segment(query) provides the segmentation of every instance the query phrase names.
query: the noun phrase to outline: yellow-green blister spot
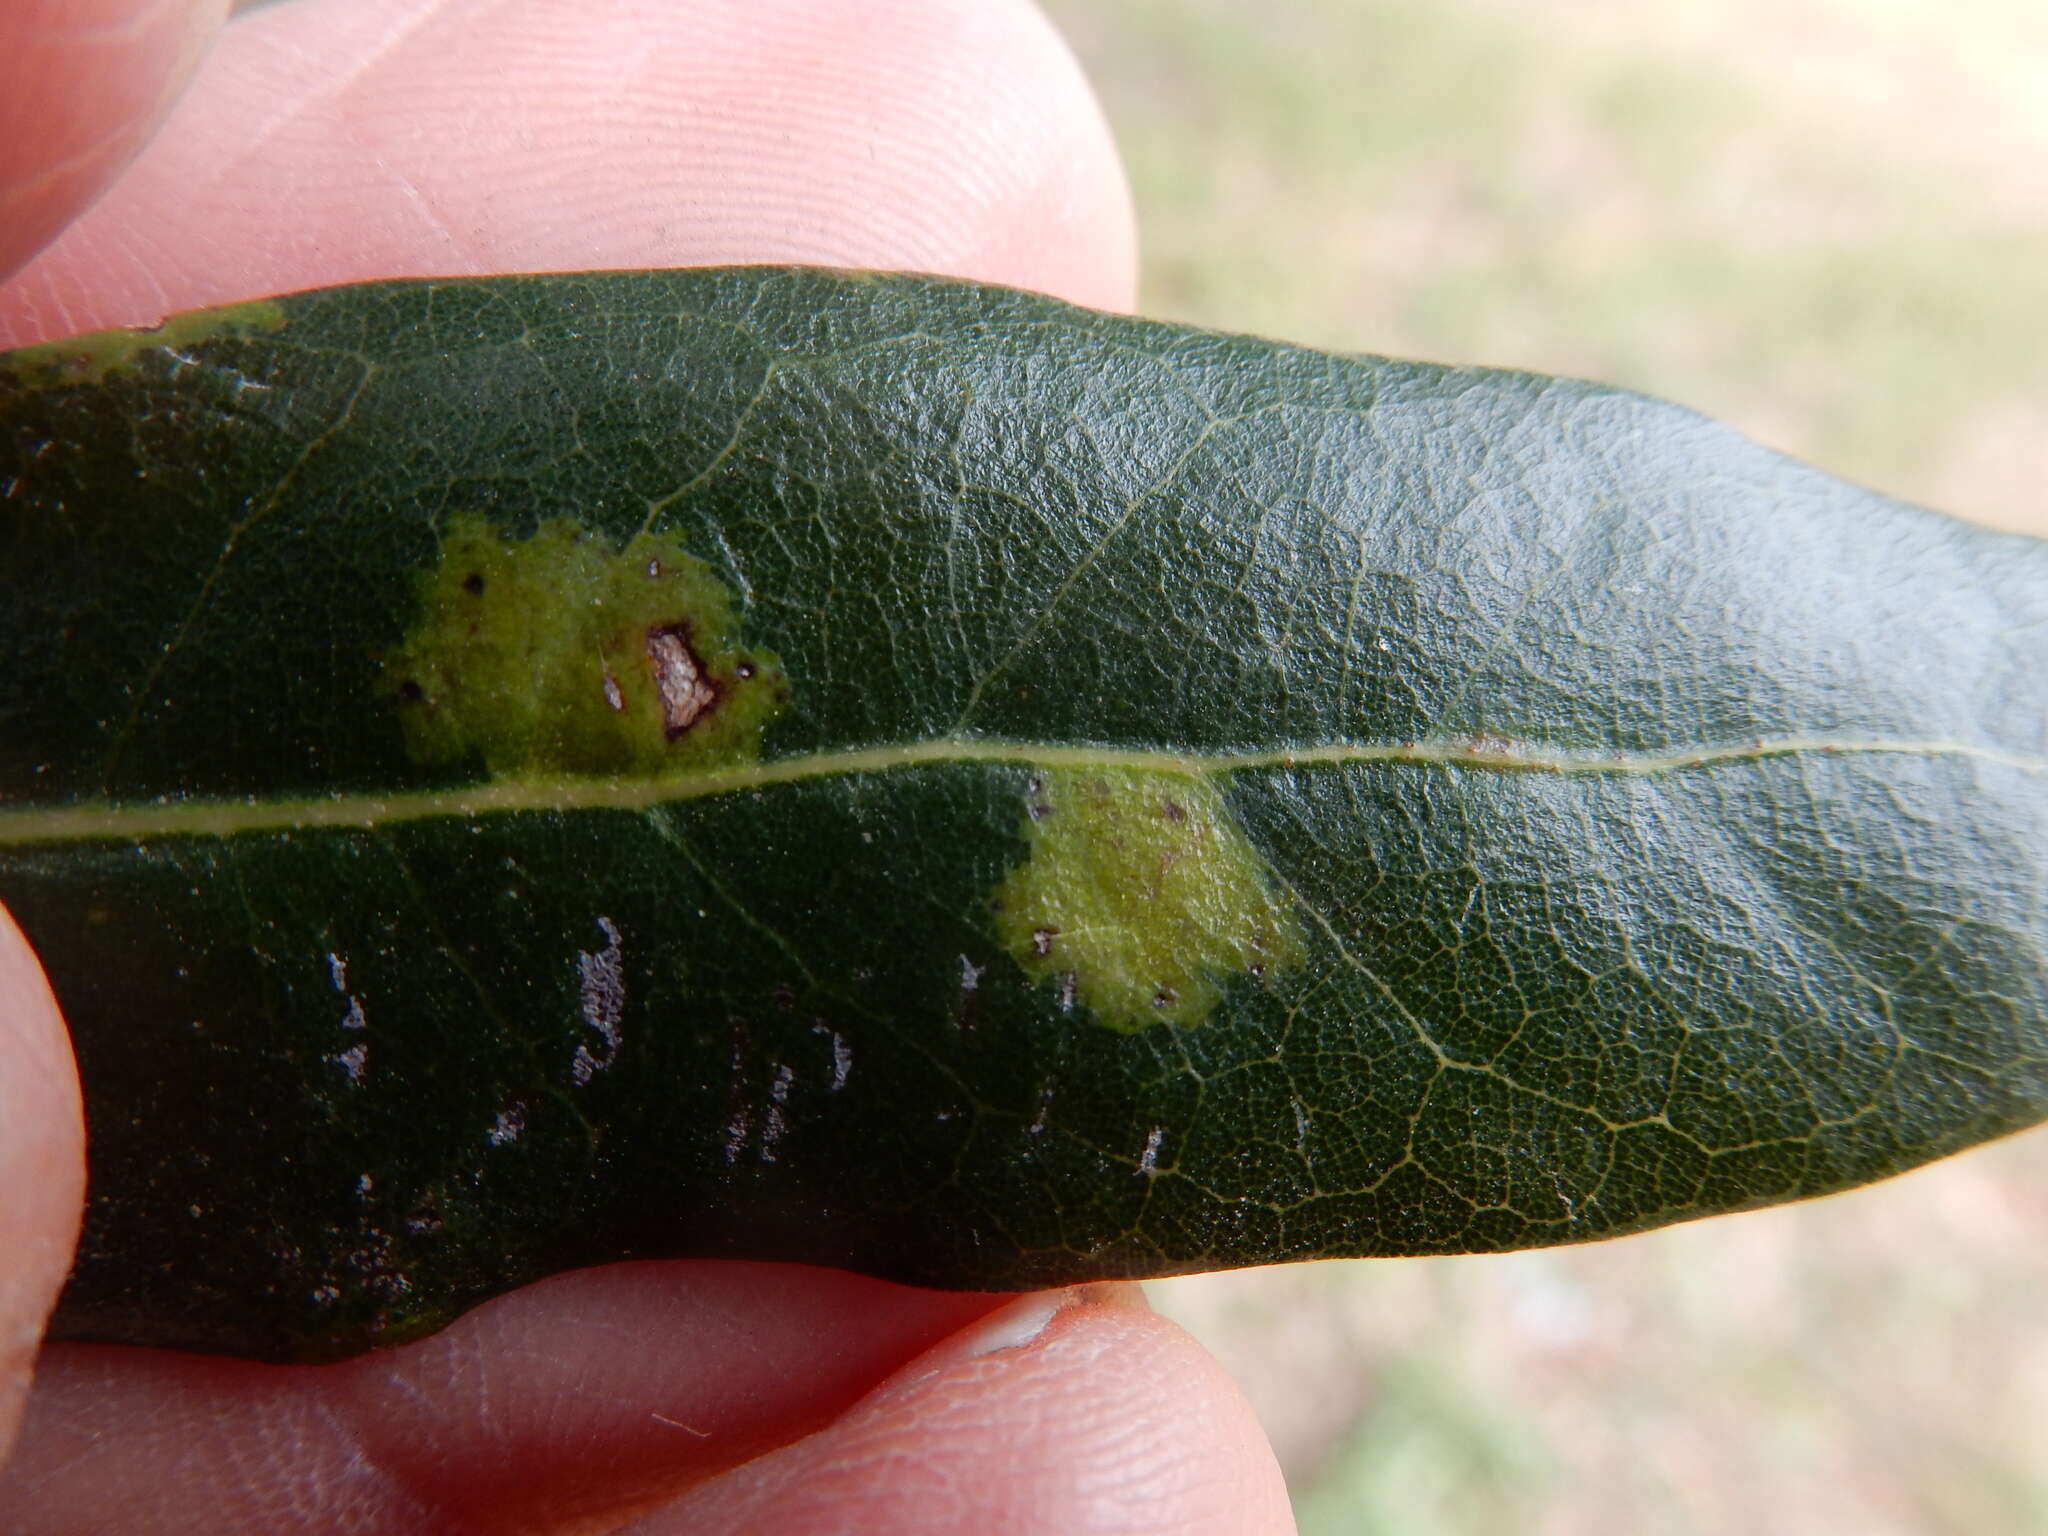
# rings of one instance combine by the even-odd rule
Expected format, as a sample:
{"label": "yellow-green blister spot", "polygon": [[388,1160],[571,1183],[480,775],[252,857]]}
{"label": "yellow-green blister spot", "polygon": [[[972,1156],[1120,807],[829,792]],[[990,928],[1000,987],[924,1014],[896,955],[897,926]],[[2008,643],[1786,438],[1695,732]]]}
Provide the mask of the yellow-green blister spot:
{"label": "yellow-green blister spot", "polygon": [[1206,777],[1168,771],[1043,769],[1030,782],[1025,823],[1031,857],[1006,875],[994,898],[998,938],[1009,954],[1034,978],[1054,985],[1108,1026],[1130,1032],[1161,1021],[1191,1027],[1209,1016],[1233,976],[1265,977],[1303,962],[1307,946],[1289,899],[1275,889],[1266,862],[1232,818],[1217,787]]}
{"label": "yellow-green blister spot", "polygon": [[288,320],[282,306],[269,299],[176,314],[154,329],[110,329],[21,348],[0,355],[0,373],[12,374],[30,389],[102,383],[111,373],[134,366],[144,354],[157,349],[180,351],[208,341],[272,333],[284,328]]}
{"label": "yellow-green blister spot", "polygon": [[409,756],[424,766],[480,761],[497,778],[573,776],[660,777],[754,761],[765,725],[786,703],[789,691],[778,657],[741,646],[730,594],[713,570],[669,535],[642,533],[620,548],[565,519],[545,522],[529,537],[513,540],[478,517],[462,517],[445,527],[438,562],[419,577],[417,617],[398,647],[383,657],[380,690],[398,712]]}

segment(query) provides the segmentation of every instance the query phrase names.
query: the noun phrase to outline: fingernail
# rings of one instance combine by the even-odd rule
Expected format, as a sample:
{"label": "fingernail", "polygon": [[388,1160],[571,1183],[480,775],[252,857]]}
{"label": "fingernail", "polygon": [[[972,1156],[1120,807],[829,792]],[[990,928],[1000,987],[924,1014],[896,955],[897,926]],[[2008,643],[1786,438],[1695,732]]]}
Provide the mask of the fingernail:
{"label": "fingernail", "polygon": [[974,1358],[1026,1346],[1041,1335],[1056,1313],[1078,1300],[1072,1291],[1058,1291],[1027,1296],[996,1310],[957,1338],[958,1354],[966,1358]]}
{"label": "fingernail", "polygon": [[923,1360],[926,1371],[942,1370],[951,1364],[1024,1348],[1039,1338],[1058,1313],[1079,1307],[1151,1310],[1141,1286],[1127,1282],[1098,1282],[1020,1296],[935,1347]]}

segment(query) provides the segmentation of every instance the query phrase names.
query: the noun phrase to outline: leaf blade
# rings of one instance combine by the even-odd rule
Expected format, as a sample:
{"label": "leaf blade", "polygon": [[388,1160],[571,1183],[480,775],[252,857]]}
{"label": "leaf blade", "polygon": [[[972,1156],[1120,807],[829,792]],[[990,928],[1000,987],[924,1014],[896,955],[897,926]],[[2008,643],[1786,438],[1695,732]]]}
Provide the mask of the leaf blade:
{"label": "leaf blade", "polygon": [[[928,1283],[1006,1286],[1327,1254],[1465,1251],[1585,1238],[1847,1186],[2039,1119],[2048,1100],[2041,909],[2048,566],[2041,547],[1860,493],[1663,404],[1575,383],[1321,355],[1106,316],[967,284],[748,271],[377,286],[281,300],[282,329],[150,350],[91,381],[0,392],[16,449],[0,710],[0,884],[52,966],[81,1043],[103,1189],[59,1329],[283,1356],[403,1337],[524,1278],[629,1252],[741,1253],[841,1263]],[[781,659],[791,690],[753,761],[602,780],[415,762],[379,667],[402,647],[438,533],[470,518],[518,543],[565,518],[614,551],[658,531],[716,574],[747,646]],[[1215,786],[1219,809],[1143,858],[1211,860],[1243,842],[1256,876],[1162,886],[1221,937],[1158,1023],[1110,1029],[1011,935],[994,905],[1031,863],[1039,776],[1168,772]],[[1298,919],[1303,962],[1261,969],[1223,911],[1269,887]],[[176,1254],[170,1273],[137,1275],[141,1251]]]}

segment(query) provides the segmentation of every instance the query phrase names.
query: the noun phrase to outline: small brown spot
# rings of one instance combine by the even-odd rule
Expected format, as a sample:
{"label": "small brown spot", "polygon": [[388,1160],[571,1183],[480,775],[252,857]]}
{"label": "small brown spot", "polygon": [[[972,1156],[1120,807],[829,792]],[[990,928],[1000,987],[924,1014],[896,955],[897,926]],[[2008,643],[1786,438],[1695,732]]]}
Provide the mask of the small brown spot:
{"label": "small brown spot", "polygon": [[399,697],[406,702],[417,702],[425,698],[425,693],[421,684],[416,679],[406,679],[400,685],[398,691]]}
{"label": "small brown spot", "polygon": [[1178,1001],[1178,994],[1172,987],[1161,987],[1152,999],[1152,1004],[1155,1009],[1164,1009],[1171,1006]]}
{"label": "small brown spot", "polygon": [[651,580],[659,579],[662,574],[662,568],[658,559],[650,558],[647,562],[645,569],[646,576]]}
{"label": "small brown spot", "polygon": [[480,573],[472,572],[464,580],[462,584],[464,590],[474,595],[481,595],[485,589],[485,580]]}
{"label": "small brown spot", "polygon": [[1041,927],[1034,930],[1031,937],[1032,946],[1034,954],[1040,957],[1050,956],[1053,948],[1053,941],[1060,931],[1050,927]]}
{"label": "small brown spot", "polygon": [[687,732],[717,701],[717,689],[705,674],[702,663],[688,643],[688,624],[676,624],[649,629],[644,645],[662,707],[666,738],[673,742]]}
{"label": "small brown spot", "polygon": [[1162,802],[1161,813],[1164,818],[1175,823],[1186,822],[1186,813],[1184,808],[1174,801],[1169,799]]}
{"label": "small brown spot", "polygon": [[751,662],[743,661],[734,666],[735,676],[741,680],[751,679],[756,673],[756,668]]}

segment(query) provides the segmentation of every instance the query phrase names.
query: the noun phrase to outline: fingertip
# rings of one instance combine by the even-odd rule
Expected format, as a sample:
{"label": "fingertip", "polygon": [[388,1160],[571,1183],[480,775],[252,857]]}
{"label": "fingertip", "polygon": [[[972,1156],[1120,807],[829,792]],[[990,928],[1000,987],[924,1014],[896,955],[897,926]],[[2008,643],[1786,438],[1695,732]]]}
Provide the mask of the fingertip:
{"label": "fingertip", "polygon": [[84,1194],[84,1145],[78,1086],[67,1034],[37,960],[4,908],[0,908],[0,1251],[7,1259],[0,1267],[0,1456],[13,1441],[41,1333],[72,1260]]}
{"label": "fingertip", "polygon": [[192,72],[206,41],[227,15],[229,0],[15,0],[7,16],[5,48],[0,48],[0,278],[21,265],[98,196],[143,146]]}
{"label": "fingertip", "polygon": [[1278,1465],[1241,1393],[1186,1333],[1151,1312],[1083,1291],[1024,1297],[974,1323],[899,1372],[827,1430],[741,1467],[630,1528],[639,1536],[689,1531],[700,1536],[821,1536],[827,1532],[939,1533],[1000,1531],[1021,1533],[1172,1532],[1179,1536],[1277,1536],[1295,1529]]}

